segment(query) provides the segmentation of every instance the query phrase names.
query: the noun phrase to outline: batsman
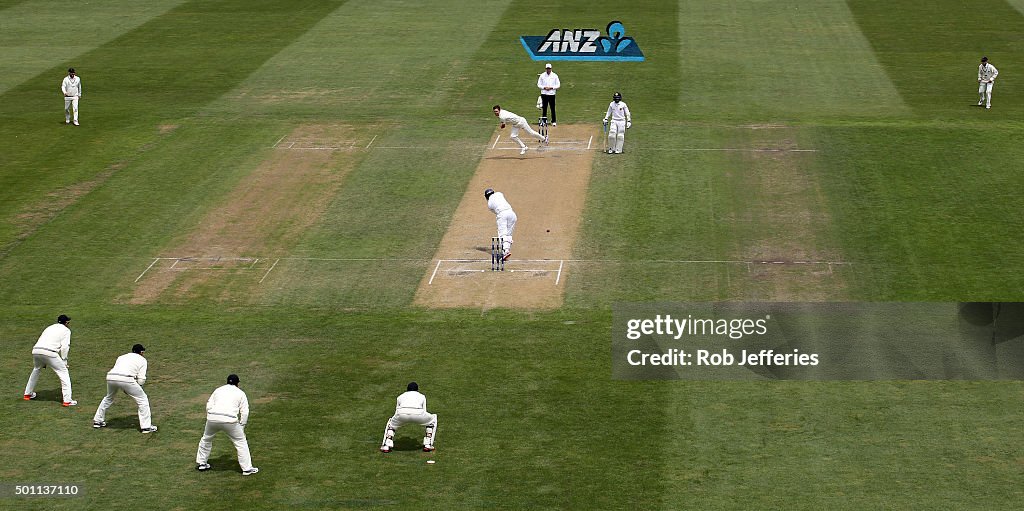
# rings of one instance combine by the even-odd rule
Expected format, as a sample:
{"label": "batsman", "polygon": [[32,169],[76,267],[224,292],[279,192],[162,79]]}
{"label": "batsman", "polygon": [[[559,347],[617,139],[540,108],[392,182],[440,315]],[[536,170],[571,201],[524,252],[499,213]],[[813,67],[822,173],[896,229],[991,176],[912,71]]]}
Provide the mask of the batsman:
{"label": "batsman", "polygon": [[[621,154],[623,149],[625,131],[631,127],[631,115],[627,105],[623,102],[621,93],[615,92],[613,96],[613,100],[609,105],[603,121],[604,126],[608,128],[607,149],[607,154]],[[609,119],[611,120],[610,126]]]}
{"label": "batsman", "polygon": [[511,249],[513,232],[518,218],[502,192],[496,192],[491,188],[487,188],[484,192],[485,199],[487,200],[488,209],[496,215],[497,233],[498,237],[502,238],[502,248],[503,260],[506,261],[511,257]]}

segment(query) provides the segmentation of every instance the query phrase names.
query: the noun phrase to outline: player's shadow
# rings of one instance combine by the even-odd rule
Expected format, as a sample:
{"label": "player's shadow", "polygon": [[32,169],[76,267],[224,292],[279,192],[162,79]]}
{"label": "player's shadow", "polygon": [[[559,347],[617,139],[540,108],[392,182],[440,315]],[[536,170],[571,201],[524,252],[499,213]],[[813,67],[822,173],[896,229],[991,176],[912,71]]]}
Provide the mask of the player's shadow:
{"label": "player's shadow", "polygon": [[57,390],[36,390],[36,397],[33,401],[50,401],[63,402],[63,397],[62,393],[59,389]]}
{"label": "player's shadow", "polygon": [[482,246],[476,246],[475,249],[476,250],[483,253],[488,253],[492,252],[490,247]]}
{"label": "player's shadow", "polygon": [[234,472],[241,473],[241,468],[239,467],[237,459],[234,455],[226,453],[217,457],[212,457],[207,460],[211,467],[206,471],[215,472]]}
{"label": "player's shadow", "polygon": [[106,427],[110,429],[125,430],[140,430],[140,427],[137,416],[119,416],[111,418],[108,413],[106,421],[107,425]]}
{"label": "player's shadow", "polygon": [[392,450],[395,451],[415,451],[422,450],[423,445],[418,438],[404,437],[396,437],[394,446]]}

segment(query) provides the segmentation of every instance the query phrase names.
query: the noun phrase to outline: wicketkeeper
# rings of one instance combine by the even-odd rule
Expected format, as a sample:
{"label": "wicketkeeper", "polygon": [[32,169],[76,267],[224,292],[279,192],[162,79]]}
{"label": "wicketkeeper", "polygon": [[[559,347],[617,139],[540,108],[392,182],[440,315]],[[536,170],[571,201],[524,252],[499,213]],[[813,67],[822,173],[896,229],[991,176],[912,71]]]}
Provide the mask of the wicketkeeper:
{"label": "wicketkeeper", "polygon": [[437,414],[428,413],[426,407],[426,397],[418,391],[418,386],[416,382],[410,382],[407,387],[407,391],[398,396],[395,413],[387,422],[384,438],[380,450],[384,453],[389,453],[394,447],[394,437],[397,429],[408,422],[425,426],[425,436],[423,440],[423,452],[433,451],[437,432]]}
{"label": "wicketkeeper", "polygon": [[[609,105],[608,109],[604,118],[603,123],[608,126],[607,150],[608,154],[621,154],[623,149],[625,130],[631,128],[631,115],[627,105],[623,102],[621,93],[615,92],[613,96],[613,100]],[[609,119],[611,120],[610,126]]]}

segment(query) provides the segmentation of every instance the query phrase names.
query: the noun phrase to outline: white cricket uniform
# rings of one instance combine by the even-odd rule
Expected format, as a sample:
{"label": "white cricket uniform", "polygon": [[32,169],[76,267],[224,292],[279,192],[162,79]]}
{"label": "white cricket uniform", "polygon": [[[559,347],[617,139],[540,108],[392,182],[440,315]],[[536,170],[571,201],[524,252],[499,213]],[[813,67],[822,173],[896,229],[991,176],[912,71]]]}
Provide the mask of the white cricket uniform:
{"label": "white cricket uniform", "polygon": [[34,368],[30,375],[24,394],[31,395],[36,387],[39,375],[42,369],[49,367],[55,372],[60,380],[63,398],[63,402],[68,403],[72,401],[72,388],[70,376],[67,366],[67,360],[70,348],[71,330],[63,324],[56,323],[44,329],[32,351],[34,363]]}
{"label": "white cricket uniform", "polygon": [[430,414],[426,408],[426,396],[417,391],[407,391],[397,397],[395,414],[387,422],[384,441],[381,446],[389,449],[393,448],[393,436],[395,431],[404,424],[411,423],[424,426],[430,430],[424,442],[424,447],[432,448],[436,438],[438,418],[436,414]]}
{"label": "white cricket uniform", "polygon": [[998,71],[994,66],[989,63],[979,64],[978,75],[979,89],[978,87],[979,98],[978,105],[985,104],[986,108],[991,108],[991,96],[994,79],[998,76]]}
{"label": "white cricket uniform", "polygon": [[511,246],[513,242],[513,233],[517,220],[517,216],[509,203],[504,196],[502,192],[496,192],[491,194],[487,201],[488,209],[496,215],[497,232],[497,236],[503,238],[503,254],[509,254],[511,250]]}
{"label": "white cricket uniform", "polygon": [[64,78],[61,85],[61,90],[64,95],[65,111],[66,122],[71,121],[73,113],[73,121],[78,123],[79,101],[82,94],[82,87],[81,78],[77,75],[73,78],[69,75]]}
{"label": "white cricket uniform", "polygon": [[94,422],[103,422],[107,411],[112,404],[118,391],[122,391],[134,399],[137,404],[140,429],[149,429],[152,425],[150,404],[148,397],[142,388],[147,378],[148,360],[143,356],[136,353],[129,353],[118,357],[113,368],[106,374],[107,393],[101,402],[93,418]]}
{"label": "white cricket uniform", "polygon": [[608,153],[622,153],[625,132],[631,123],[631,115],[627,105],[624,101],[615,102],[613,100],[609,105],[604,121],[606,123],[611,119],[608,135]]}
{"label": "white cricket uniform", "polygon": [[212,440],[218,431],[224,431],[232,441],[237,451],[239,465],[243,471],[250,471],[253,467],[251,457],[244,429],[249,417],[249,406],[246,394],[235,385],[225,384],[214,391],[207,403],[207,420],[203,436],[199,444],[196,460],[196,464],[206,464],[212,449]]}
{"label": "white cricket uniform", "polygon": [[535,137],[540,141],[544,141],[544,136],[533,130],[525,118],[509,111],[500,109],[498,116],[502,123],[511,126],[511,133],[510,138],[517,142],[521,148],[527,148],[526,144],[522,142],[518,135],[520,129],[526,130],[526,132]]}

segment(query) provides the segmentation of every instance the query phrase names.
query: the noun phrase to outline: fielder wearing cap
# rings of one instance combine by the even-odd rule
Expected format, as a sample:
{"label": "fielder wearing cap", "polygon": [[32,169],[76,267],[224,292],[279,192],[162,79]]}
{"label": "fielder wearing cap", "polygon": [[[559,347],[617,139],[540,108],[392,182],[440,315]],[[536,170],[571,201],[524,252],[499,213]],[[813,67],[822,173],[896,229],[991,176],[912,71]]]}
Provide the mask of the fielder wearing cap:
{"label": "fielder wearing cap", "polygon": [[407,386],[407,391],[397,397],[395,414],[387,421],[384,439],[380,448],[381,453],[389,453],[394,447],[394,437],[397,429],[408,422],[425,426],[425,436],[423,440],[423,452],[433,451],[437,432],[438,415],[428,413],[426,407],[426,397],[418,391],[418,383],[410,382]]}
{"label": "fielder wearing cap", "polygon": [[211,468],[208,461],[212,448],[213,437],[220,431],[224,431],[232,441],[236,449],[238,457],[238,462],[242,470],[242,475],[247,476],[257,473],[259,469],[253,466],[244,428],[249,418],[249,406],[246,394],[238,386],[240,379],[236,374],[232,374],[227,377],[227,384],[216,389],[209,398],[206,408],[207,412],[207,420],[203,436],[199,444],[196,458],[197,470],[205,471]]}
{"label": "fielder wearing cap", "polygon": [[519,139],[519,130],[522,129],[542,142],[547,143],[548,139],[544,136],[532,129],[525,118],[509,111],[502,109],[500,105],[494,105],[492,108],[493,114],[501,120],[500,128],[504,129],[507,123],[512,126],[510,138],[519,144],[521,150],[520,154],[525,154],[528,149],[527,145]]}
{"label": "fielder wearing cap", "polygon": [[546,117],[549,105],[551,112],[550,120],[553,126],[557,126],[557,119],[555,107],[556,92],[560,87],[560,81],[558,75],[552,71],[552,65],[549,63],[545,65],[545,71],[539,75],[537,86],[540,90],[540,95],[542,103],[542,115]]}
{"label": "fielder wearing cap", "polygon": [[60,380],[64,406],[76,406],[78,402],[72,399],[72,386],[67,361],[70,349],[71,331],[68,325],[72,319],[62,313],[57,319],[57,323],[49,326],[42,332],[32,350],[34,365],[24,392],[24,400],[30,400],[36,397],[35,389],[41,370],[49,366],[56,374]]}
{"label": "fielder wearing cap", "polygon": [[101,402],[93,418],[93,428],[99,428],[106,427],[105,416],[108,409],[113,403],[118,391],[122,391],[134,399],[137,403],[140,428],[142,433],[151,433],[157,431],[157,427],[152,424],[150,404],[147,395],[142,388],[146,381],[147,377],[148,362],[144,356],[145,350],[144,346],[136,343],[132,348],[131,352],[118,357],[113,367],[106,375],[107,393]]}
{"label": "fielder wearing cap", "polygon": [[63,80],[61,86],[61,90],[64,97],[65,109],[65,124],[70,124],[72,121],[72,113],[74,126],[79,126],[79,100],[82,95],[82,87],[81,78],[77,76],[76,72],[74,68],[68,68],[68,75]]}
{"label": "fielder wearing cap", "polygon": [[988,62],[988,57],[982,57],[978,70],[978,80],[979,86],[978,91],[979,95],[978,106],[984,105],[986,109],[991,109],[991,99],[993,83],[998,74],[998,70]]}
{"label": "fielder wearing cap", "polygon": [[487,202],[488,209],[496,215],[497,232],[497,236],[503,239],[502,250],[503,256],[503,260],[506,261],[511,257],[511,246],[513,242],[513,234],[517,219],[516,214],[502,192],[495,192],[493,189],[489,188],[484,191],[484,195]]}

